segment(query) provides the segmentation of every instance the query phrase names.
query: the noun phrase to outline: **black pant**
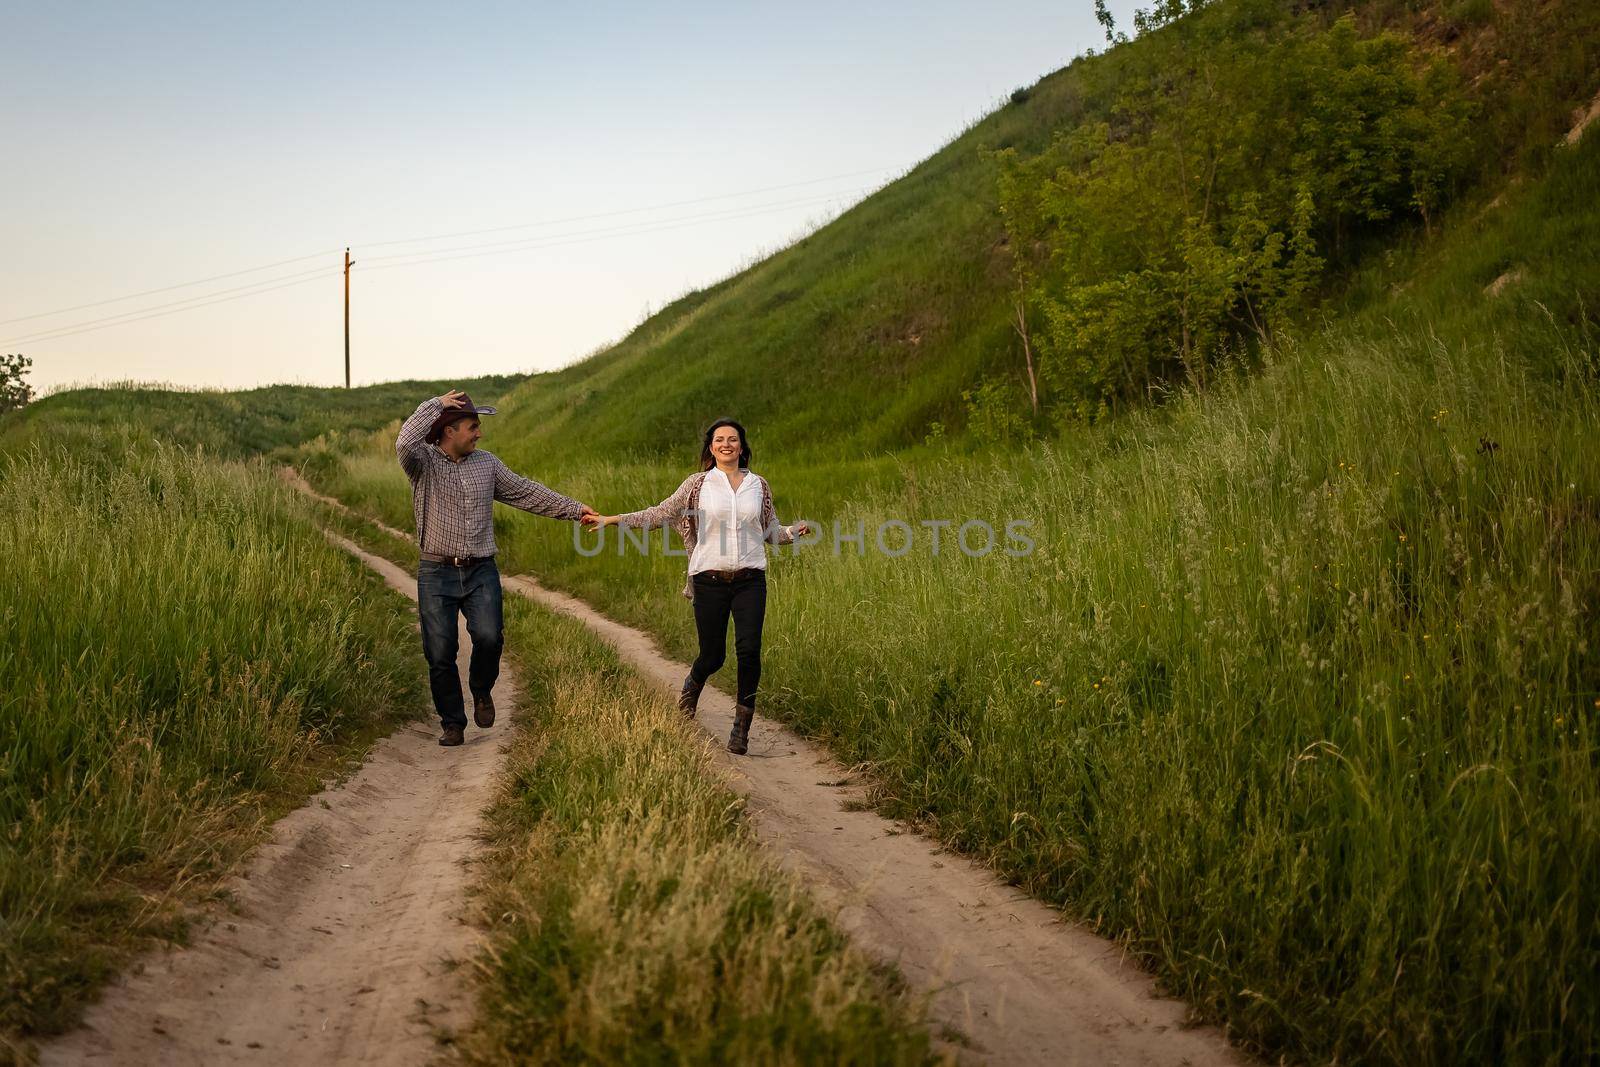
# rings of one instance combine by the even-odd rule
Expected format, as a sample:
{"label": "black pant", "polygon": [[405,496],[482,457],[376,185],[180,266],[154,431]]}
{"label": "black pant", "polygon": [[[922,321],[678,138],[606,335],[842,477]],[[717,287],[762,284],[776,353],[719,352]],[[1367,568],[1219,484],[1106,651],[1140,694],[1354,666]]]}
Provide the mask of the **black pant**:
{"label": "black pant", "polygon": [[693,578],[693,608],[699,642],[699,653],[691,668],[691,676],[701,685],[724,664],[727,624],[731,613],[734,622],[737,671],[737,702],[753,710],[760,677],[761,638],[766,600],[766,578],[764,570],[756,569],[730,582],[697,574]]}

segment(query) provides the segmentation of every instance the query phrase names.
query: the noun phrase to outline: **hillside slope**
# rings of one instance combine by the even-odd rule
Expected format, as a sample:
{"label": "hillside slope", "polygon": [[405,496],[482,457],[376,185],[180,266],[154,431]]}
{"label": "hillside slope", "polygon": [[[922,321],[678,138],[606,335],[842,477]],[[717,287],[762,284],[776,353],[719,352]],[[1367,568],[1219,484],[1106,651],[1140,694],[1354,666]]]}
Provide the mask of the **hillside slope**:
{"label": "hillside slope", "polygon": [[[993,378],[1021,381],[1021,349],[1012,325],[1013,259],[1000,209],[995,152],[1010,148],[1026,160],[1069,131],[1110,121],[1112,138],[1145,103],[1129,97],[1138,87],[1161,84],[1162,43],[1171,26],[1051,74],[969,128],[916,167],[816,232],[736,275],[664,307],[615,346],[560,371],[533,376],[510,394],[495,433],[509,457],[560,469],[597,451],[619,461],[679,454],[711,418],[733,413],[788,455],[823,448],[832,460],[915,447],[932,431],[961,428],[969,413],[962,394]],[[1221,39],[1274,41],[1294,28],[1325,26],[1350,11],[1366,36],[1391,27],[1423,55],[1439,57],[1461,79],[1475,134],[1459,195],[1477,181],[1498,187],[1508,170],[1537,169],[1570,120],[1569,111],[1594,93],[1592,72],[1600,61],[1600,17],[1590,5],[1569,0],[1531,6],[1333,3],[1306,15],[1278,0],[1228,0],[1201,13]],[[1364,260],[1422,236],[1420,217],[1368,225],[1366,243],[1346,243],[1324,285],[1335,306],[1356,306],[1343,287]]]}

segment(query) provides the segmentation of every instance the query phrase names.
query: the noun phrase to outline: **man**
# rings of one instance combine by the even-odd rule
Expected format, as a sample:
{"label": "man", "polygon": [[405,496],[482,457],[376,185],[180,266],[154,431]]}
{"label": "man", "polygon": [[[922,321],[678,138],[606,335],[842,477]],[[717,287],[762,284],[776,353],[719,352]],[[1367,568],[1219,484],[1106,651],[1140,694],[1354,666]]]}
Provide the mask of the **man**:
{"label": "man", "polygon": [[442,727],[440,746],[462,745],[466,721],[457,665],[458,611],[464,614],[472,646],[468,683],[473,699],[475,725],[488,729],[496,719],[491,690],[498,676],[503,637],[501,586],[496,563],[492,513],[494,500],[537,514],[576,522],[593,513],[588,507],[510,471],[494,454],[476,448],[481,435],[480,416],[494,414],[492,407],[476,407],[464,392],[457,390],[423,402],[401,427],[396,443],[397,456],[411,483],[421,559],[418,568],[418,605],[432,696]]}

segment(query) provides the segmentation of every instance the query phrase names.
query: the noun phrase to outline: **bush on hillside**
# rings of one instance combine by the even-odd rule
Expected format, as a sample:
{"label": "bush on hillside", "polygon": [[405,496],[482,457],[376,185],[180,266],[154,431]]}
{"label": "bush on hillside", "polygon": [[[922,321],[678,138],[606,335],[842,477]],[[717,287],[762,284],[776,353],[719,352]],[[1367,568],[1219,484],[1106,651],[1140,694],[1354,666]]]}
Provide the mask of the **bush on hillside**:
{"label": "bush on hillside", "polygon": [[[1038,341],[1042,385],[1059,412],[1091,420],[1178,381],[1202,386],[1227,353],[1271,340],[1279,325],[1303,309],[1329,264],[1347,263],[1361,243],[1406,220],[1429,224],[1470,162],[1469,106],[1453,68],[1425,58],[1398,33],[1362,36],[1349,15],[1323,27],[1308,21],[1286,28],[1268,8],[1239,4],[1216,7],[1163,29],[1115,73],[1122,90],[1107,120],[1062,131],[1045,151],[1027,158],[1013,149],[999,153],[1000,204],[1019,278],[1043,321]],[[1247,19],[1266,20],[1271,34],[1239,25]]]}

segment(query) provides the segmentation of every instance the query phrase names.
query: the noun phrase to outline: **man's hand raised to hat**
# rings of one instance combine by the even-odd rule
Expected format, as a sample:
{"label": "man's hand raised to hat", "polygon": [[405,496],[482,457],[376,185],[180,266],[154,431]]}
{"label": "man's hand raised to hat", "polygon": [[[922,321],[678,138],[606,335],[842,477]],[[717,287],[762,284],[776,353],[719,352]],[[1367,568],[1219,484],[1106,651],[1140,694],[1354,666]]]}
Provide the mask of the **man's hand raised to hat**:
{"label": "man's hand raised to hat", "polygon": [[464,406],[466,394],[460,390],[453,390],[440,398],[442,406],[446,408],[459,408]]}

